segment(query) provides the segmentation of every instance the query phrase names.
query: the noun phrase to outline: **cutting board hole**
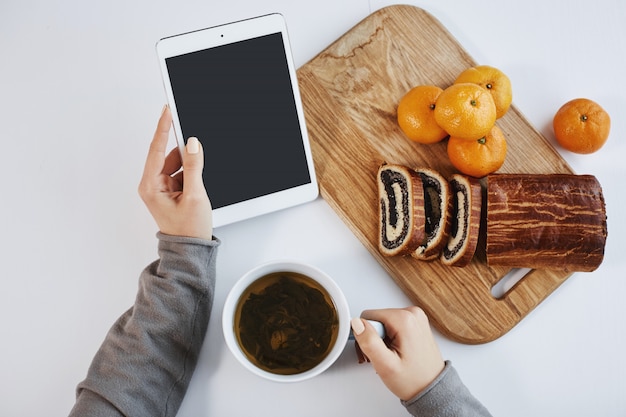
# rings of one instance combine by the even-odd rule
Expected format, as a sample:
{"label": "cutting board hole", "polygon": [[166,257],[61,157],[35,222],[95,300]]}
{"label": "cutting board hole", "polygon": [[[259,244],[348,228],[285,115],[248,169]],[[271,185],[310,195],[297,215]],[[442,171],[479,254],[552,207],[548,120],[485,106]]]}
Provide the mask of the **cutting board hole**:
{"label": "cutting board hole", "polygon": [[528,268],[514,268],[505,275],[493,286],[491,290],[492,296],[498,299],[502,298],[520,281],[532,270]]}

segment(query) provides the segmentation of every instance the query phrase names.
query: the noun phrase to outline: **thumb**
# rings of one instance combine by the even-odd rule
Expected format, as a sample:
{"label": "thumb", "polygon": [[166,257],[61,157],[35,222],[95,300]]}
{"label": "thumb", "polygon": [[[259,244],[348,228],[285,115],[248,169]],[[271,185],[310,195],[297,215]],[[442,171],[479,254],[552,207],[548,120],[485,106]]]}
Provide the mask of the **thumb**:
{"label": "thumb", "polygon": [[202,174],[204,163],[204,157],[202,144],[200,142],[196,137],[190,137],[187,141],[185,148],[185,153],[183,159],[183,163],[184,187],[185,191],[193,193],[204,191],[204,187]]}
{"label": "thumb", "polygon": [[374,327],[366,320],[359,318],[353,318],[351,321],[351,325],[355,339],[360,349],[365,356],[376,367],[377,364],[384,364],[394,359],[395,355],[387,346]]}

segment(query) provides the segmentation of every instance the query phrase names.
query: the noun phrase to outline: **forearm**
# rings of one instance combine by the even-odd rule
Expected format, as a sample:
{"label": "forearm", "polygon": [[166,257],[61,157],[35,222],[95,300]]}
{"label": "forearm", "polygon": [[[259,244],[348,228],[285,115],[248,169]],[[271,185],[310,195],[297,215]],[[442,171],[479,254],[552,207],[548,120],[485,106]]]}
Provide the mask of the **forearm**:
{"label": "forearm", "polygon": [[205,336],[213,300],[215,281],[215,261],[218,242],[170,236],[159,234],[159,259],[147,267],[141,274],[138,293],[134,306],[118,319],[111,329],[91,364],[87,377],[78,387],[77,401],[71,415],[174,416],[179,408],[196,365],[199,352]]}
{"label": "forearm", "polygon": [[424,390],[411,400],[402,403],[410,414],[414,416],[427,417],[431,416],[444,417],[467,417],[491,416],[487,409],[474,397],[463,383],[455,370],[449,361],[446,361],[445,367],[441,374]]}

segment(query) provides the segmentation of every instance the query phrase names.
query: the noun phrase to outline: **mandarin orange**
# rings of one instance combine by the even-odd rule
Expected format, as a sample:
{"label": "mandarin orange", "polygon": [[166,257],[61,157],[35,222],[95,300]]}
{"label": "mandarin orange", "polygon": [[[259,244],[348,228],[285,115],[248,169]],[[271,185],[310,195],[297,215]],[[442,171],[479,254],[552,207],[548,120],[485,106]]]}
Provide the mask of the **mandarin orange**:
{"label": "mandarin orange", "polygon": [[450,161],[454,167],[464,174],[479,178],[483,177],[498,170],[503,164],[505,160],[507,152],[507,146],[506,139],[501,129],[495,124],[489,133],[480,139],[470,140],[451,136],[448,141],[447,150]]}
{"label": "mandarin orange", "polygon": [[400,127],[407,137],[413,141],[424,144],[429,144],[439,142],[445,138],[448,134],[437,123],[434,117],[435,102],[443,90],[439,87],[431,85],[421,85],[413,88],[406,93],[401,99],[398,105],[397,112],[397,120]]}
{"label": "mandarin orange", "polygon": [[494,101],[491,95],[485,88],[473,83],[458,83],[448,87],[438,96],[434,111],[434,117],[438,124],[451,136],[464,139],[477,139],[485,136],[495,124],[496,116],[496,109]]}
{"label": "mandarin orange", "polygon": [[558,110],[553,119],[553,128],[557,142],[565,149],[575,153],[584,154],[589,154],[597,151],[604,145],[608,138],[610,130],[610,116],[600,105],[593,101],[585,98],[577,98],[566,103]]}
{"label": "mandarin orange", "polygon": [[467,69],[460,73],[454,83],[475,83],[488,90],[493,97],[496,108],[496,118],[502,117],[508,110],[512,102],[512,87],[509,77],[499,69],[488,65],[480,65]]}

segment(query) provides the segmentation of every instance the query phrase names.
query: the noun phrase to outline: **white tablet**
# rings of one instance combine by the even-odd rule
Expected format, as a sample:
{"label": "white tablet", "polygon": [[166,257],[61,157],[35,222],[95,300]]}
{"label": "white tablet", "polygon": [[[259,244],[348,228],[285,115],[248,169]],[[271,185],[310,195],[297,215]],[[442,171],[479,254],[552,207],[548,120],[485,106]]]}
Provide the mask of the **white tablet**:
{"label": "white tablet", "polygon": [[317,197],[318,189],[297,81],[284,19],[277,13],[161,39],[156,45],[168,102],[172,111],[174,130],[179,147],[183,149],[186,139],[192,136],[197,136],[204,146],[205,160],[203,179],[213,208],[214,227],[220,226],[310,201]]}

